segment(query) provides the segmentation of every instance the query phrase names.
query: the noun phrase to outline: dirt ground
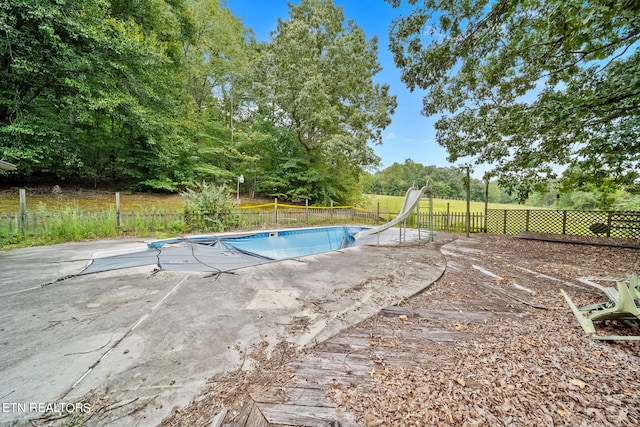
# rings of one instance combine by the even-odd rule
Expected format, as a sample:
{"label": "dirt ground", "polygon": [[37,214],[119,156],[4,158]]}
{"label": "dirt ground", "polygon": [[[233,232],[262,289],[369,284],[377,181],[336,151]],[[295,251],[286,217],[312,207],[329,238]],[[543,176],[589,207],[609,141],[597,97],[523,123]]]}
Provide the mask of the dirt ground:
{"label": "dirt ground", "polygon": [[[615,286],[611,278],[629,278],[632,273],[640,273],[640,249],[573,244],[520,239],[510,236],[476,235],[469,238],[454,236],[440,249],[448,265],[444,275],[424,292],[357,325],[342,334],[366,334],[369,348],[364,351],[370,371],[359,382],[347,377],[333,379],[325,388],[327,399],[358,426],[429,426],[434,425],[481,426],[640,426],[640,341],[598,341],[585,335],[559,291],[563,288],[578,306],[605,301],[604,294],[578,280],[585,277],[604,286]],[[162,425],[208,425],[220,410],[248,400],[251,390],[270,383],[283,387],[289,382],[300,381],[299,362],[322,357],[329,343],[321,343],[315,347],[298,351],[284,344],[267,356],[257,347],[253,354],[254,363],[252,371],[235,371],[211,380],[210,387],[187,408],[178,409]],[[638,328],[617,322],[595,325],[599,333],[605,335],[640,335]],[[434,332],[449,334],[446,339],[434,339]]]}

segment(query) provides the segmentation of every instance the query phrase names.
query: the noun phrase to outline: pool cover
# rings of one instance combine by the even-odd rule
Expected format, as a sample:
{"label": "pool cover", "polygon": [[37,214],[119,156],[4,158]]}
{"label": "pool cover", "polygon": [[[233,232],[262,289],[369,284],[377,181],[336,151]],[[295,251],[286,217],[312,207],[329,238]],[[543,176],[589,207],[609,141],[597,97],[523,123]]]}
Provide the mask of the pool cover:
{"label": "pool cover", "polygon": [[239,236],[205,236],[189,238],[176,238],[151,242],[145,248],[131,250],[96,253],[81,274],[86,274],[125,268],[154,265],[163,270],[180,271],[222,272],[269,262],[336,250],[354,245],[353,235],[363,230],[363,227],[323,227],[260,232]]}

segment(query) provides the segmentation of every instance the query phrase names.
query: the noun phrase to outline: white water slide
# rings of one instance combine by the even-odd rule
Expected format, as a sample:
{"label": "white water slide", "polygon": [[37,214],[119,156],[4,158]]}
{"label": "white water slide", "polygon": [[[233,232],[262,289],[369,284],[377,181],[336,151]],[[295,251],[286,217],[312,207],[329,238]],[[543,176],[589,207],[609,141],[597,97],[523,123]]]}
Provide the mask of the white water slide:
{"label": "white water slide", "polygon": [[413,211],[419,204],[422,196],[428,187],[426,185],[421,189],[411,186],[407,191],[400,211],[396,218],[380,226],[373,228],[361,231],[355,234],[353,238],[357,239],[369,235],[380,233],[397,224],[409,217]]}

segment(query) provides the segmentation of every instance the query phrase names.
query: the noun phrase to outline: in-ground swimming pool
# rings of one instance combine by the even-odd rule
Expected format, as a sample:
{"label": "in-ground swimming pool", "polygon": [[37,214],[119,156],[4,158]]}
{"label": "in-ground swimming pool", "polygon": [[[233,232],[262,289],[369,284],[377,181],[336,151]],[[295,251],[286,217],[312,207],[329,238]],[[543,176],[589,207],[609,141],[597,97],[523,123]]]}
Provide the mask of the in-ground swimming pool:
{"label": "in-ground swimming pool", "polygon": [[[275,260],[279,260],[332,251],[351,246],[355,240],[353,235],[363,230],[363,227],[352,227],[342,226],[340,227],[325,227],[281,230],[277,231],[260,232],[250,235],[235,237],[213,237],[229,249],[237,249],[247,253],[255,254]],[[209,240],[205,236],[204,241]],[[198,238],[192,240],[197,242]]]}
{"label": "in-ground swimming pool", "polygon": [[367,227],[335,226],[267,231],[241,235],[217,235],[167,239],[149,243],[146,248],[131,250],[99,253],[94,255],[88,266],[83,270],[81,274],[147,265],[157,265],[160,269],[179,271],[227,271],[268,262],[332,251],[351,246],[355,243],[354,235]]}

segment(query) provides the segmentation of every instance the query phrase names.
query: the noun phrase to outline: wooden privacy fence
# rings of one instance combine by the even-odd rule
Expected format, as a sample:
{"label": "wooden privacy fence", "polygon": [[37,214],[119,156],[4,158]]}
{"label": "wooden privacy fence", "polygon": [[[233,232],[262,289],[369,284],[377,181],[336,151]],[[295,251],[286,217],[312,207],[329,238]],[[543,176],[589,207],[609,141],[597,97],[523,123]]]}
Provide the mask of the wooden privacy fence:
{"label": "wooden privacy fence", "polygon": [[564,235],[610,237],[632,239],[640,239],[640,212],[626,211],[564,211],[542,210],[493,210],[489,209],[487,217],[487,233],[516,234],[524,232],[537,233],[546,233]]}

